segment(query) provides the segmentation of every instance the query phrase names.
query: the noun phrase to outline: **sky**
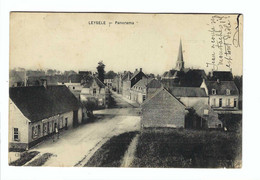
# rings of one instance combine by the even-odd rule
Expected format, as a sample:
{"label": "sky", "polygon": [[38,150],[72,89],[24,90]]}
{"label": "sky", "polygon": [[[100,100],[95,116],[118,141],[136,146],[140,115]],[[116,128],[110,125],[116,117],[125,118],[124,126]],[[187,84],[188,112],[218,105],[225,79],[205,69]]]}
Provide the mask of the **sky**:
{"label": "sky", "polygon": [[[212,62],[212,52],[217,50],[212,48],[212,32],[210,31],[212,27],[211,20],[214,15],[184,14],[126,14],[104,13],[11,13],[10,20],[10,69],[20,67],[28,69],[56,69],[61,71],[70,70],[87,70],[96,71],[96,67],[99,61],[104,61],[106,71],[112,70],[116,72],[127,70],[133,71],[137,68],[142,68],[144,72],[149,73],[160,74],[175,67],[178,54],[180,39],[182,40],[183,54],[186,68],[198,68],[205,69],[208,73],[213,67],[206,64]],[[227,15],[231,26],[230,31],[231,35],[228,41],[230,44],[230,57],[232,60],[231,67],[234,75],[242,75],[242,20],[240,20],[240,30],[238,34],[240,39],[240,47],[236,47],[233,43],[237,25],[237,15]],[[229,70],[224,61],[224,65],[218,66],[218,70]],[[130,22],[130,24],[119,24],[116,22]]]}

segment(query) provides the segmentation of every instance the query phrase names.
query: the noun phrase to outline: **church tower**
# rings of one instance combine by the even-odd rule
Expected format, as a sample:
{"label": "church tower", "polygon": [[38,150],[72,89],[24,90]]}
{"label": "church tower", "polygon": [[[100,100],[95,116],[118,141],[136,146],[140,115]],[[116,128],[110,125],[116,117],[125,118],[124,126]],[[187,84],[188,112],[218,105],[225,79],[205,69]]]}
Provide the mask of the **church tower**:
{"label": "church tower", "polygon": [[178,58],[176,64],[176,68],[175,69],[179,71],[182,71],[184,68],[183,51],[182,53],[182,43],[180,39],[179,51]]}

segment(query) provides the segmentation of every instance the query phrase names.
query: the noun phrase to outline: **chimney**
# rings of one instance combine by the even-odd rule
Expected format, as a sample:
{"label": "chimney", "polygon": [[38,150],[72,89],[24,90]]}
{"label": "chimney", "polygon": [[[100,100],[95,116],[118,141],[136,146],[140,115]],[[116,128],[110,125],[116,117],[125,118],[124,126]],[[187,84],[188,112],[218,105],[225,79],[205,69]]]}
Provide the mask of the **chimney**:
{"label": "chimney", "polygon": [[140,68],[140,72],[142,72],[142,68]]}
{"label": "chimney", "polygon": [[137,67],[135,70],[136,71],[138,71]]}

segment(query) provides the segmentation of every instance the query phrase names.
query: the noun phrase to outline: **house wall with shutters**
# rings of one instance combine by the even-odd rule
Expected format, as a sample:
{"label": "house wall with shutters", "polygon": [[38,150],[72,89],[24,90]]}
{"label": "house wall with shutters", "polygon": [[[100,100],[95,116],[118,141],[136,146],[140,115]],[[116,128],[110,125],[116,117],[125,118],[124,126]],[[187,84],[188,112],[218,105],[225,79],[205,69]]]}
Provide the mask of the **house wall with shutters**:
{"label": "house wall with shutters", "polygon": [[[16,148],[25,147],[26,149],[29,139],[28,134],[29,122],[30,122],[22,113],[19,109],[10,98],[9,100],[9,140],[9,148]],[[14,137],[14,128],[18,128],[18,140],[15,140]]]}
{"label": "house wall with shutters", "polygon": [[[238,104],[239,96],[231,95],[210,95],[209,100],[209,104],[212,108],[217,109],[223,109],[227,108],[231,109],[238,110]],[[222,100],[222,104],[220,107],[220,99],[222,99],[221,102]],[[235,99],[236,101],[236,108],[235,105]]]}
{"label": "house wall with shutters", "polygon": [[161,90],[161,91],[154,96],[154,97],[143,104],[141,109],[142,113],[141,120],[141,124],[143,128],[152,127],[170,127],[179,128],[184,127],[186,110],[185,111],[185,106],[182,104],[174,97],[168,92],[165,90]]}
{"label": "house wall with shutters", "polygon": [[72,128],[73,126],[73,111],[71,111],[69,112],[58,115],[53,116],[49,118],[43,119],[43,120],[32,123],[30,123],[29,128],[29,143],[30,143],[55,132],[55,122],[59,130],[65,128],[66,122],[66,117],[67,119],[67,125],[68,129]]}

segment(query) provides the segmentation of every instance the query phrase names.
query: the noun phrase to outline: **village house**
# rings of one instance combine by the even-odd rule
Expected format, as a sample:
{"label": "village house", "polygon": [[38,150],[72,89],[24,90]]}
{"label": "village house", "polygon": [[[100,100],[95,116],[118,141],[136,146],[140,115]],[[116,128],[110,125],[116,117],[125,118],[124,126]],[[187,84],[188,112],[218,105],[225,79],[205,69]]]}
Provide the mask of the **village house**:
{"label": "village house", "polygon": [[36,144],[45,138],[53,134],[56,128],[61,129],[68,129],[81,123],[83,118],[85,117],[85,112],[81,104],[69,90],[66,86],[49,86],[48,87],[46,83],[45,86],[38,86],[18,87],[10,88],[9,111],[9,149],[12,151],[20,150],[24,150],[29,148]]}
{"label": "village house", "polygon": [[126,72],[122,78],[122,95],[127,98],[130,99],[130,94],[131,84],[131,80],[132,74],[129,70],[128,72]]}
{"label": "village house", "polygon": [[141,124],[142,128],[152,128],[165,127],[180,128],[184,128],[185,126],[185,116],[188,112],[185,105],[168,91],[164,88],[161,88],[160,90],[155,93],[152,97],[148,99],[142,104],[141,105]]}
{"label": "village house", "polygon": [[104,79],[104,83],[110,90],[112,87],[112,85],[113,79]]}
{"label": "village house", "polygon": [[109,90],[97,77],[93,76],[89,81],[85,83],[81,91],[80,96],[80,101],[83,102],[94,101],[95,104],[99,107],[107,107],[109,102],[108,103],[109,97]]}
{"label": "village house", "polygon": [[203,104],[208,105],[208,96],[204,88],[190,87],[170,87],[172,88],[168,88],[169,92],[172,94],[182,102],[187,107],[193,107],[196,103],[201,102],[203,102]]}
{"label": "village house", "polygon": [[79,101],[80,97],[80,94],[83,87],[82,82],[83,76],[79,74],[72,74],[68,76],[68,81],[66,82],[58,83],[58,85],[65,85],[75,96]]}
{"label": "village house", "polygon": [[136,83],[130,90],[130,99],[137,102],[139,104],[143,103],[147,97],[147,86],[146,88],[147,84],[153,79],[148,79],[144,77]]}
{"label": "village house", "polygon": [[144,78],[148,79],[147,78],[147,76],[142,72],[142,68],[139,69],[141,70],[136,69],[134,73],[133,74],[132,76],[130,72],[129,72],[124,76],[123,81],[123,96],[129,99],[131,99],[130,91],[133,86],[140,80]]}
{"label": "village house", "polygon": [[203,88],[205,88],[207,95],[208,93],[209,99],[209,104],[214,110],[225,111],[229,111],[238,110],[239,91],[238,90],[234,82],[235,81],[221,81],[217,79],[216,81],[206,81],[204,80],[201,86]]}

